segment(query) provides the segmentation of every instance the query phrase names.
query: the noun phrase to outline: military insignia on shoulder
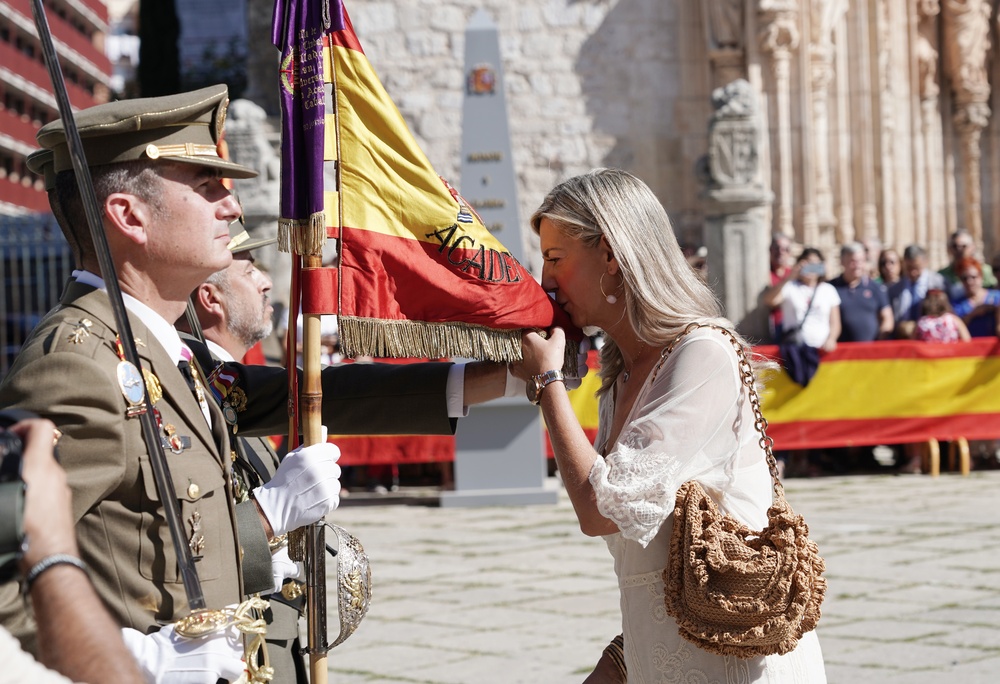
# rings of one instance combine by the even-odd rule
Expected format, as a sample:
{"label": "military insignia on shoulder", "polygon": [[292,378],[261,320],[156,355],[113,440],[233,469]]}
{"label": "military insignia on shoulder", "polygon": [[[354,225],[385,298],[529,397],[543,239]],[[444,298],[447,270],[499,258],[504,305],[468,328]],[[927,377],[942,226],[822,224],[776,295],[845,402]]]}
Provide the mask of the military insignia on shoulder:
{"label": "military insignia on shoulder", "polygon": [[126,417],[132,417],[140,415],[146,412],[145,397],[145,389],[142,375],[138,369],[131,363],[127,361],[120,361],[117,367],[117,378],[120,389],[128,404],[126,412]]}
{"label": "military insignia on shoulder", "polygon": [[93,324],[89,319],[83,318],[73,325],[73,329],[68,337],[68,341],[72,344],[81,344],[85,338],[89,337],[91,328]]}
{"label": "military insignia on shoulder", "polygon": [[142,372],[145,379],[147,393],[149,397],[150,403],[155,405],[163,396],[162,386],[157,376],[150,371],[144,368]]}

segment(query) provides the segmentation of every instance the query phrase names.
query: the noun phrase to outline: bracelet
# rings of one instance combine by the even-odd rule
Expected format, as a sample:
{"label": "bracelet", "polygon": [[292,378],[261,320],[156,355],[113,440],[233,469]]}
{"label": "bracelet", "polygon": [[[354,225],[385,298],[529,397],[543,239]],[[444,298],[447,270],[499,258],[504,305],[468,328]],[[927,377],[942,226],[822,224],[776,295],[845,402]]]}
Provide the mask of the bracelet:
{"label": "bracelet", "polygon": [[604,652],[614,664],[623,677],[627,677],[627,668],[624,660],[623,647],[623,635],[618,635],[613,639],[605,649]]}
{"label": "bracelet", "polygon": [[29,593],[32,585],[44,572],[58,565],[71,565],[81,570],[89,576],[89,568],[83,561],[76,557],[68,554],[54,554],[44,558],[33,566],[25,576],[23,590],[25,594]]}

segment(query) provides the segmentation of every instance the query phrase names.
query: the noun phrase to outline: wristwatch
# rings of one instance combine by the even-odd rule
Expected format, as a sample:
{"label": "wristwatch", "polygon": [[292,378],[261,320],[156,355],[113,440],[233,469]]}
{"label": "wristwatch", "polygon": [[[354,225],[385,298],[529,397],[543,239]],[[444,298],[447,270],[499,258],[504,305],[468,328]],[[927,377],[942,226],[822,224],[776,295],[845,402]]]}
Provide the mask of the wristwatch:
{"label": "wristwatch", "polygon": [[565,378],[562,370],[550,370],[543,373],[536,375],[530,377],[526,384],[526,394],[529,401],[533,404],[538,405],[540,401],[541,393],[545,387],[554,382],[565,382]]}

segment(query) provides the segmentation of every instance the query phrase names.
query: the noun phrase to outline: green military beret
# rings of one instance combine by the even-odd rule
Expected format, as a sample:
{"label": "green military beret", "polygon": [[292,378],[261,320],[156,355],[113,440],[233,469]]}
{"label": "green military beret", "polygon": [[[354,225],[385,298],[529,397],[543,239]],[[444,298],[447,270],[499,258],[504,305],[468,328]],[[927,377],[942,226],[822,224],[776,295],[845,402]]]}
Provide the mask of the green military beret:
{"label": "green military beret", "polygon": [[[191,164],[218,169],[223,177],[248,178],[258,175],[254,170],[220,158],[217,144],[222,135],[228,101],[228,91],[226,85],[215,85],[195,91],[162,97],[130,99],[98,105],[78,112],[74,116],[88,164],[92,167],[135,160],[161,160]],[[28,166],[32,171],[45,175],[48,188],[48,175],[73,169],[62,119],[47,124],[38,131],[36,138],[43,151],[29,155]],[[42,156],[45,150],[50,150],[51,158]]]}

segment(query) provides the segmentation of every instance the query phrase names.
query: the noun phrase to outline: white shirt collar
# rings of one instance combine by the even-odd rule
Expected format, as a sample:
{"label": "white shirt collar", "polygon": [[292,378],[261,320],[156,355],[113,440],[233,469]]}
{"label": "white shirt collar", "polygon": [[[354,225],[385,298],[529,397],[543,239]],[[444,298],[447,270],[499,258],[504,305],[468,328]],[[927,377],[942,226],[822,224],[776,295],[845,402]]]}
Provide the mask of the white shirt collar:
{"label": "white shirt collar", "polygon": [[229,352],[218,344],[211,340],[206,339],[205,341],[211,352],[218,358],[223,361],[230,362],[235,362],[236,360]]}
{"label": "white shirt collar", "polygon": [[[175,364],[181,360],[181,354],[182,342],[175,328],[160,315],[142,302],[122,291],[123,300],[126,308],[140,319],[154,337],[162,346]],[[106,292],[106,287],[102,277],[85,270],[74,270],[72,275],[78,282]]]}

